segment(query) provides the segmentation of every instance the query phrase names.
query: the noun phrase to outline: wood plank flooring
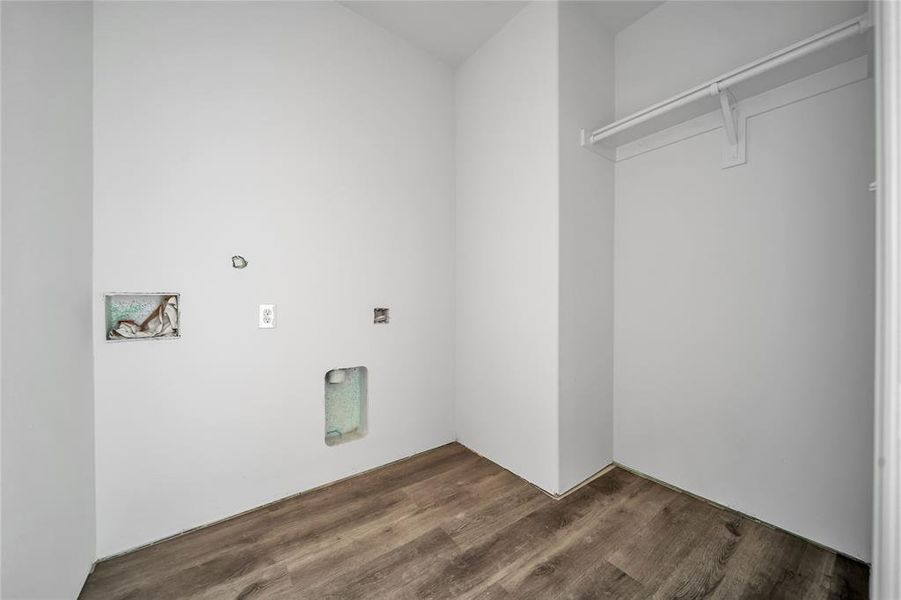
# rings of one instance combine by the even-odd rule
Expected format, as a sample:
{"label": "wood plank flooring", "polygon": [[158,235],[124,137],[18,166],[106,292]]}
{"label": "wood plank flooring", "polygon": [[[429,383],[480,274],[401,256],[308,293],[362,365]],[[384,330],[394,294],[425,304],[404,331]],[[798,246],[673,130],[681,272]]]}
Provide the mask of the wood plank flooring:
{"label": "wood plank flooring", "polygon": [[464,598],[477,600],[699,598],[867,599],[868,567],[797,538],[617,468],[557,501],[514,475],[455,443],[371,472],[98,564],[79,597],[83,600],[144,599],[428,599]]}

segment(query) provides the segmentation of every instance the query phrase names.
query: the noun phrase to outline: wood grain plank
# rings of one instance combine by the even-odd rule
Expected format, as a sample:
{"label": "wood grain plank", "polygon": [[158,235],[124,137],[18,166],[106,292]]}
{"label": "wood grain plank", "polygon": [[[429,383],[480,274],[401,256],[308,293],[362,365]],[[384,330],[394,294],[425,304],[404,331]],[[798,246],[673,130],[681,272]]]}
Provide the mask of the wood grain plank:
{"label": "wood grain plank", "polygon": [[588,569],[580,576],[573,581],[563,586],[560,591],[559,597],[563,600],[643,600],[650,596],[650,592],[639,583],[617,568],[606,561],[602,561]]}
{"label": "wood grain plank", "polygon": [[768,599],[780,595],[780,589],[796,570],[808,544],[803,540],[759,523],[748,520],[745,524],[741,541],[735,551],[731,567],[725,574],[720,584],[710,597],[723,600],[742,599]]}
{"label": "wood grain plank", "polygon": [[647,481],[637,480],[631,486],[606,496],[608,502],[600,506],[577,524],[575,529],[553,543],[547,544],[546,549],[531,562],[507,573],[499,582],[518,597],[534,597],[549,596],[555,591],[589,575],[599,581],[605,573],[609,576],[608,584],[620,579],[622,571],[609,563],[606,558],[609,549],[617,546],[632,536],[634,523],[651,519],[671,501],[674,495],[672,491]]}
{"label": "wood grain plank", "polygon": [[416,539],[379,556],[359,569],[348,573],[348,578],[334,579],[324,584],[303,591],[303,598],[322,600],[352,600],[360,598],[389,598],[401,600],[407,598],[417,598],[414,584],[439,570],[448,563],[456,548],[452,539],[441,528],[436,528]]}
{"label": "wood grain plank", "polygon": [[656,590],[676,569],[704,531],[706,524],[702,519],[697,518],[696,512],[703,503],[691,497],[674,493],[670,502],[651,519],[644,522],[633,537],[617,547],[608,557],[608,561],[650,590]]}
{"label": "wood grain plank", "polygon": [[770,593],[774,599],[783,600],[816,600],[829,597],[832,581],[832,575],[835,565],[836,555],[813,545],[808,543],[803,549],[799,562],[795,567],[784,570],[782,576],[774,586]]}
{"label": "wood grain plank", "polygon": [[511,594],[498,583],[487,588],[476,595],[469,597],[473,600],[514,600],[516,597]]}
{"label": "wood grain plank", "polygon": [[484,498],[481,502],[455,514],[451,520],[443,526],[459,547],[465,550],[470,548],[492,535],[538,509],[549,506],[555,500],[537,490],[531,485],[510,475],[517,481],[511,481],[509,488],[504,492],[491,497]]}
{"label": "wood grain plank", "polygon": [[79,597],[85,600],[221,600],[341,598],[516,600],[682,598],[829,600],[867,598],[868,567],[813,545],[801,539],[617,468],[557,501],[502,468],[454,443],[441,448],[98,564]]}
{"label": "wood grain plank", "polygon": [[[436,481],[435,489],[443,492],[430,498],[419,497],[420,503],[408,502],[408,512],[400,516],[376,523],[377,527],[360,528],[341,538],[323,540],[316,553],[295,553],[286,560],[294,583],[297,587],[305,587],[340,577],[342,573],[360,568],[369,561],[428,532],[459,513],[472,503],[473,496],[481,490],[494,488],[503,482],[502,473],[494,467],[489,469],[467,469],[466,473],[447,473]],[[442,484],[453,481],[451,488]]]}
{"label": "wood grain plank", "polygon": [[697,519],[707,524],[694,546],[680,563],[676,571],[667,578],[654,594],[655,600],[672,598],[697,599],[709,597],[722,581],[739,543],[744,522],[742,517],[708,505],[704,507],[698,507]]}
{"label": "wood grain plank", "polygon": [[592,514],[593,510],[612,505],[619,501],[624,502],[627,495],[622,492],[638,485],[642,481],[631,474],[621,470],[615,470],[607,477],[595,481],[565,498],[537,510],[506,527],[477,545],[456,556],[453,562],[436,577],[426,582],[419,591],[420,597],[437,598],[452,598],[465,593],[479,592],[499,581],[512,570],[526,567],[547,550],[549,544],[577,528],[579,521]]}
{"label": "wood grain plank", "polygon": [[869,569],[864,564],[842,557],[837,557],[834,566],[830,579],[831,583],[828,593],[825,597],[831,600],[865,600],[868,596]]}

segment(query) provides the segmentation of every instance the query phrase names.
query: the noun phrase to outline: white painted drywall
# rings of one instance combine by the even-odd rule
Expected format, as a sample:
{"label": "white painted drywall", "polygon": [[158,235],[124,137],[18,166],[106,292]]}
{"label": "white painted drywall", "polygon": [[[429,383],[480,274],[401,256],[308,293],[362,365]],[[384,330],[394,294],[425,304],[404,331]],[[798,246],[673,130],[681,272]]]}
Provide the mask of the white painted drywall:
{"label": "white painted drywall", "polygon": [[867,11],[866,1],[748,0],[742,1],[692,0],[666,2],[616,35],[616,117],[622,117],[802,39]]}
{"label": "white painted drywall", "polygon": [[[714,131],[616,164],[615,447],[616,461],[866,561],[870,555],[874,292],[874,196],[866,190],[874,174],[872,80],[867,80],[750,119],[748,126],[748,164],[726,170],[720,168],[721,131]],[[616,40],[617,105],[622,113],[732,67],[740,62],[854,15],[860,7],[841,3],[668,3],[621,33]]]}
{"label": "white painted drywall", "polygon": [[91,341],[91,88],[92,8],[89,2],[2,2],[2,15],[2,224],[2,458],[2,598],[76,598],[95,557],[92,346]]}
{"label": "white painted drywall", "polygon": [[[95,11],[95,251],[93,338],[96,356],[98,554],[106,556],[453,440],[453,82],[451,69],[336,3],[101,3]],[[103,291],[180,291],[183,311],[183,337],[178,340],[107,344],[103,339]],[[369,368],[369,433],[364,439],[332,447],[324,445],[323,378],[329,368],[360,365]],[[278,328],[266,330],[256,328],[259,303],[278,304]],[[391,324],[374,326],[372,308],[390,306]],[[245,255],[250,265],[242,271],[230,267],[232,254]]]}
{"label": "white painted drywall", "polygon": [[558,490],[558,250],[558,57],[557,6],[553,3],[536,2],[528,5],[459,68],[456,75],[456,381],[455,422],[458,439],[464,444],[548,491]]}
{"label": "white painted drywall", "polygon": [[460,64],[494,34],[517,12],[528,2],[521,0],[484,1],[432,0],[425,2],[418,0],[339,0],[344,5],[418,47],[431,53],[453,67]]}
{"label": "white painted drywall", "polygon": [[[2,491],[2,416],[3,410],[2,391],[2,384],[0,384],[0,597],[2,597],[3,583],[2,572],[3,556],[2,543],[3,537],[2,518],[3,514],[2,503],[3,492]],[[2,382],[3,363],[2,354],[2,291],[0,291],[0,382]],[[2,98],[2,71],[0,71],[0,154],[2,154],[2,125],[3,121]],[[3,195],[2,172],[2,158],[0,158],[0,240],[2,240],[2,201]],[[0,68],[2,68],[3,44],[2,45],[3,11],[0,7]],[[0,242],[0,288],[2,285],[2,242]]]}
{"label": "white painted drywall", "polygon": [[611,462],[613,457],[613,330],[614,170],[613,163],[579,146],[579,129],[609,122],[614,117],[614,38],[598,25],[593,5],[583,2],[562,2],[559,6],[559,357],[559,490],[567,490],[592,475]]}

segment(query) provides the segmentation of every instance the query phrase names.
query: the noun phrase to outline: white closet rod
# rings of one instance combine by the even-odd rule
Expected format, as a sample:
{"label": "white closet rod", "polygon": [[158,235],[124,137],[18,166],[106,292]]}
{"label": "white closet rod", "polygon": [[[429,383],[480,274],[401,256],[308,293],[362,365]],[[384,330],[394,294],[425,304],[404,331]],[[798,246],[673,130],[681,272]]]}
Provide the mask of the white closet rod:
{"label": "white closet rod", "polygon": [[847,21],[730,72],[710,82],[702,84],[652,106],[637,112],[591,133],[589,141],[593,144],[644,122],[702,98],[719,95],[731,87],[784,64],[790,62],[847,38],[866,32],[872,25],[869,19],[869,15],[865,13],[857,18]]}

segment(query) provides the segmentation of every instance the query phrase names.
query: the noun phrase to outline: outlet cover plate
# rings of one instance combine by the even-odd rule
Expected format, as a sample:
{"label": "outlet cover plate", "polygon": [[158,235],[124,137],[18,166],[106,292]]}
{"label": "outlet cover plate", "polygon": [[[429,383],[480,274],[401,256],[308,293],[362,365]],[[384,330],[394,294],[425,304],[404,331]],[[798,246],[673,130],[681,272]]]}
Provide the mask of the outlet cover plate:
{"label": "outlet cover plate", "polygon": [[261,304],[259,307],[259,328],[276,328],[276,304]]}

